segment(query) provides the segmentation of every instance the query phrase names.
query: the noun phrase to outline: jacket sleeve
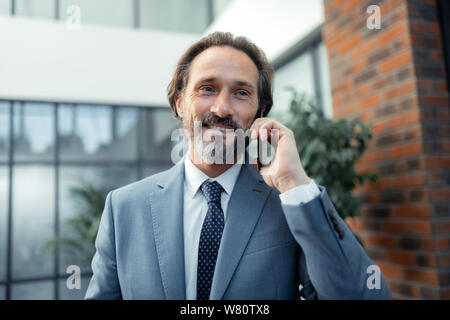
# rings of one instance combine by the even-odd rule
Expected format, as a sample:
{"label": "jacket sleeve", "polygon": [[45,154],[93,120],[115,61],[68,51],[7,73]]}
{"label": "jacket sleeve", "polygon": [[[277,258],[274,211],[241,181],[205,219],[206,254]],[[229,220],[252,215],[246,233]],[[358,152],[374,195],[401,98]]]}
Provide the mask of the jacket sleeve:
{"label": "jacket sleeve", "polygon": [[319,186],[320,195],[305,204],[295,205],[282,204],[288,225],[292,234],[301,248],[299,256],[299,276],[304,297],[308,299],[391,299],[391,293],[378,267],[374,265],[347,225],[337,213],[324,187]]}
{"label": "jacket sleeve", "polygon": [[115,239],[114,224],[112,208],[112,191],[107,196],[105,203],[105,207],[101,219],[98,232],[95,243],[96,251],[91,264],[93,273],[84,299],[98,299],[105,300],[122,299],[122,297],[117,272],[115,245]]}

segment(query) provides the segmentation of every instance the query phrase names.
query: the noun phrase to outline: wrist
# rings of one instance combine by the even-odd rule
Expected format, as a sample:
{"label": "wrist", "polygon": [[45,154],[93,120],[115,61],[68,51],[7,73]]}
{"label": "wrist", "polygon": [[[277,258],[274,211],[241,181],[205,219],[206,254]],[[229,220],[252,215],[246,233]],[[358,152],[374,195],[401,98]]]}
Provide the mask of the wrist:
{"label": "wrist", "polygon": [[303,174],[299,173],[299,174],[292,175],[288,175],[280,178],[279,181],[277,189],[282,193],[283,193],[300,185],[308,184],[312,181],[311,180],[304,172]]}

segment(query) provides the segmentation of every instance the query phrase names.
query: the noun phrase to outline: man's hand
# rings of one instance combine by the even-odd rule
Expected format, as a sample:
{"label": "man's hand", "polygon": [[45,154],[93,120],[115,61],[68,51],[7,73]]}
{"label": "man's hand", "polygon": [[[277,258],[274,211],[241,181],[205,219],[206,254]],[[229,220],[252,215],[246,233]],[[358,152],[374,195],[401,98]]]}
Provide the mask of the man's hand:
{"label": "man's hand", "polygon": [[271,133],[274,128],[274,133],[278,130],[279,136],[275,155],[268,166],[263,166],[259,172],[268,185],[277,189],[282,193],[299,185],[304,184],[308,184],[311,180],[307,175],[301,163],[296,144],[293,132],[282,124],[277,120],[273,118],[257,118],[254,122],[250,129],[252,130],[251,140],[256,139],[260,137],[261,141],[270,141]]}

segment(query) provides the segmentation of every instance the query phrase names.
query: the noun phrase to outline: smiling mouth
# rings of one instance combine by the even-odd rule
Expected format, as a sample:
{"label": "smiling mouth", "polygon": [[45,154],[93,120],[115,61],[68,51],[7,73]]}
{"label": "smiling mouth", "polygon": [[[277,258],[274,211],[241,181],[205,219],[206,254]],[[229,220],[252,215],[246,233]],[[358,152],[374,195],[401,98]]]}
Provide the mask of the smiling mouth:
{"label": "smiling mouth", "polygon": [[204,126],[211,129],[215,129],[223,131],[226,131],[226,129],[230,129],[234,130],[234,128],[230,126],[222,125],[223,124],[214,123],[204,122],[203,125]]}

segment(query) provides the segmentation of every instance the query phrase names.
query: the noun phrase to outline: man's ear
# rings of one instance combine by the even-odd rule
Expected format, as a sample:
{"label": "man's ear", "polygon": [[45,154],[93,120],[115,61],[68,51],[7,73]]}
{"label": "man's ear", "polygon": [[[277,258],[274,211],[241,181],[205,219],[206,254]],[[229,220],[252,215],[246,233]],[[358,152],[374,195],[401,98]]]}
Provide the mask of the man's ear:
{"label": "man's ear", "polygon": [[178,116],[182,118],[184,114],[184,111],[182,102],[182,98],[181,94],[177,93],[175,99],[176,108]]}

